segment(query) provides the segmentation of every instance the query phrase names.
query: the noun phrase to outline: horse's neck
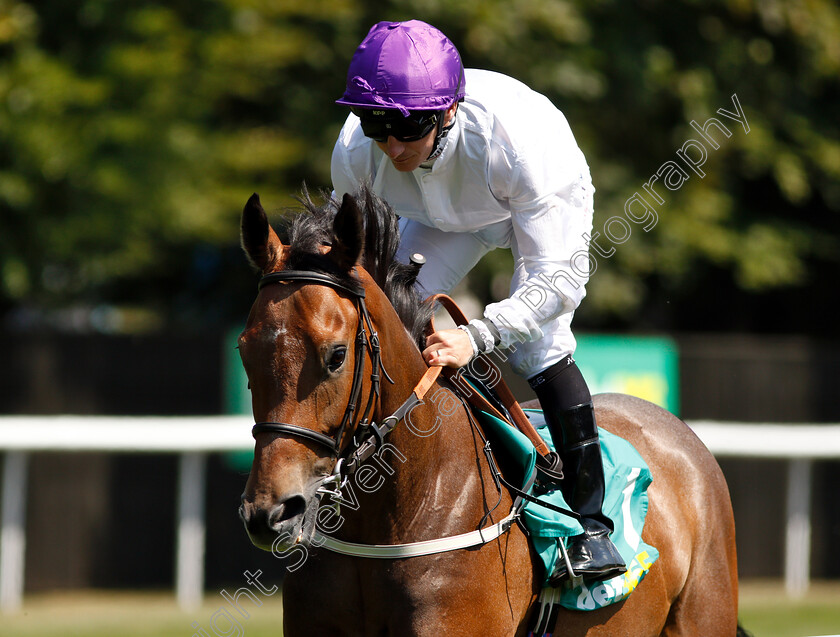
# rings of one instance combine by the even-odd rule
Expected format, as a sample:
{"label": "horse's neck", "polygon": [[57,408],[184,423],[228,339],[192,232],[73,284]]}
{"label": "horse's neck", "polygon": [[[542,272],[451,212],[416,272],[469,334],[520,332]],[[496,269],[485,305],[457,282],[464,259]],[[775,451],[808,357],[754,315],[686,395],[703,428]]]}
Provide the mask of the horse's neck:
{"label": "horse's neck", "polygon": [[486,511],[485,496],[491,496],[491,507],[497,497],[488,478],[479,440],[468,419],[464,406],[450,389],[436,384],[427,394],[423,404],[414,409],[395,438],[395,443],[406,449],[402,475],[396,476],[394,496],[400,500],[407,498],[412,504],[411,523],[402,530],[414,540],[426,529],[437,529],[437,535],[450,535],[473,530]]}
{"label": "horse's neck", "polygon": [[[488,472],[478,435],[473,429],[463,404],[449,388],[436,383],[388,436],[383,447],[369,462],[362,479],[354,478],[357,487],[366,494],[358,515],[349,516],[345,533],[359,541],[382,543],[402,543],[461,533],[475,529],[488,507],[496,503],[498,496]],[[415,346],[404,330],[390,329],[388,338],[382,338],[383,366],[395,382],[384,381],[376,422],[389,416],[407,399],[427,368]],[[365,514],[369,507],[373,514]]]}

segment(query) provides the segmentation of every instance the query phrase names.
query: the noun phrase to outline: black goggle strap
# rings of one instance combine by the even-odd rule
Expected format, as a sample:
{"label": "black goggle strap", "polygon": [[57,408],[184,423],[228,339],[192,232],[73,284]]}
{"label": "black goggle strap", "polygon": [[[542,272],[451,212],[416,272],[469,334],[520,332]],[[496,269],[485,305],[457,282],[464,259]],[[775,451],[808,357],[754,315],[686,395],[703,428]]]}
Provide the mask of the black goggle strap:
{"label": "black goggle strap", "polygon": [[437,122],[435,138],[430,154],[426,161],[436,157],[442,152],[443,148],[441,142],[449,131],[454,125],[455,121],[453,116],[452,123],[447,126],[444,125],[444,120],[446,111],[441,111]]}

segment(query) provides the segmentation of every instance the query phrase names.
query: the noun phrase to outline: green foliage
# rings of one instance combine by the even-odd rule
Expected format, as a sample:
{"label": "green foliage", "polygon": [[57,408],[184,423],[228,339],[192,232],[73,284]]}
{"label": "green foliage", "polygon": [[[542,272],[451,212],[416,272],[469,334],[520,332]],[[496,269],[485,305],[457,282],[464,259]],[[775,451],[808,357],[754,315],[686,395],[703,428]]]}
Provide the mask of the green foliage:
{"label": "green foliage", "polygon": [[272,205],[287,205],[305,177],[321,185],[328,183],[329,121],[335,131],[342,114],[321,96],[338,91],[334,45],[349,50],[355,37],[342,36],[348,7],[343,2],[323,3],[302,14],[297,3],[277,3],[270,7],[241,1],[172,3],[69,1],[49,7],[4,0],[0,6],[0,139],[0,296],[7,304],[24,302],[57,306],[77,301],[107,301],[115,281],[164,274],[197,244],[226,245],[236,241],[239,211],[250,193],[258,189]]}
{"label": "green foliage", "polygon": [[[350,0],[289,1],[201,0],[163,2],[80,0],[46,3],[0,0],[0,310],[23,306],[55,308],[81,303],[140,303],[173,311],[172,297],[181,294],[197,247],[220,252],[235,246],[239,211],[250,192],[258,191],[270,209],[288,206],[304,180],[313,188],[328,187],[331,146],[345,115],[332,101],[341,94],[348,59],[370,25],[378,20],[418,17],[439,26],[457,43],[468,66],[494,69],[519,78],[550,97],[567,116],[591,166],[597,192],[595,229],[616,254],[600,260],[578,320],[591,325],[654,325],[689,329],[703,299],[780,300],[835,279],[840,231],[840,133],[835,112],[840,90],[840,9],[832,0],[747,2],[743,0],[647,2],[536,0],[392,0],[372,6]],[[751,130],[729,119],[731,137],[717,136],[721,148],[708,150],[702,178],[694,172],[678,189],[667,190],[658,182],[657,224],[648,231],[634,222],[628,240],[611,244],[603,229],[610,218],[624,214],[625,205],[689,139],[699,139],[690,122],[704,123],[722,107],[732,112],[736,93]],[[470,279],[483,301],[500,296],[509,259],[493,256]],[[217,281],[216,299],[238,283]]]}

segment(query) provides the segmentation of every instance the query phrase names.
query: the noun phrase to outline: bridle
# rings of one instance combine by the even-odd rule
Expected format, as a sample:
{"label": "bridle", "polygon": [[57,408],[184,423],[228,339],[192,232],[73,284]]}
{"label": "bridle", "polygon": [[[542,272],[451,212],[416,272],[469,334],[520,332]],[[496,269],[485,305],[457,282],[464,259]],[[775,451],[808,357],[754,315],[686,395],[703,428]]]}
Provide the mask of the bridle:
{"label": "bridle", "polygon": [[[305,270],[288,270],[266,274],[259,280],[258,290],[273,283],[298,282],[327,286],[350,294],[355,302],[359,318],[356,337],[356,348],[351,393],[335,438],[293,423],[259,422],[252,427],[252,435],[269,432],[283,434],[314,442],[326,448],[336,460],[332,474],[322,478],[316,492],[321,496],[331,496],[333,506],[338,511],[338,502],[343,501],[342,490],[353,473],[383,445],[386,437],[424,397],[440,374],[443,367],[429,367],[406,400],[379,425],[369,420],[380,393],[380,371],[390,383],[395,384],[382,365],[379,339],[365,304],[365,291],[361,285],[354,285],[327,273]],[[501,483],[518,496],[506,518],[485,528],[483,523],[495,507],[485,513],[478,530],[449,537],[397,545],[369,545],[347,542],[316,533],[319,544],[334,552],[360,557],[392,559],[425,555],[484,545],[507,531],[518,516],[524,499],[537,502],[543,506],[580,519],[578,514],[541,501],[504,480],[495,465],[489,446],[485,439],[484,451],[487,456],[501,500]],[[365,351],[369,352],[372,365],[370,394],[350,442],[342,450],[341,443],[345,430],[355,419],[358,402],[361,393]],[[444,295],[438,295],[451,312],[454,302]],[[472,423],[472,417],[468,407],[467,413]]]}
{"label": "bridle", "polygon": [[[326,273],[307,270],[287,270],[263,275],[258,284],[258,290],[275,283],[298,282],[327,286],[350,294],[355,303],[359,318],[355,340],[355,356],[351,392],[340,424],[334,437],[313,430],[296,424],[269,421],[256,423],[252,429],[252,435],[269,432],[288,435],[314,442],[327,449],[337,460],[333,475],[334,481],[339,482],[347,478],[384,443],[384,439],[408,413],[419,403],[440,372],[440,367],[429,368],[408,398],[393,414],[387,417],[378,425],[370,420],[380,395],[380,371],[390,383],[395,384],[382,365],[380,342],[365,303],[365,289],[360,285],[355,285]],[[371,358],[371,387],[365,407],[359,416],[351,442],[342,449],[341,444],[347,427],[355,421],[363,384],[365,351]]]}

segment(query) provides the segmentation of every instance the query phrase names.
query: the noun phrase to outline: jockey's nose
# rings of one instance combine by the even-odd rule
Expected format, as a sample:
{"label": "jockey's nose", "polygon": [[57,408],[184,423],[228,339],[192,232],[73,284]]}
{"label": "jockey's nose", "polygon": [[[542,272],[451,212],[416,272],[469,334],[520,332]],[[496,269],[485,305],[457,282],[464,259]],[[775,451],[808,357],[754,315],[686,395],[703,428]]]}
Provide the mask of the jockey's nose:
{"label": "jockey's nose", "polygon": [[403,153],[405,148],[405,144],[394,137],[389,135],[385,143],[386,150],[386,154],[391,158],[396,158]]}

